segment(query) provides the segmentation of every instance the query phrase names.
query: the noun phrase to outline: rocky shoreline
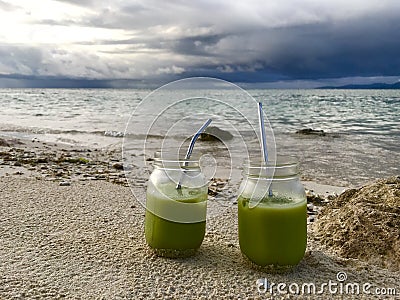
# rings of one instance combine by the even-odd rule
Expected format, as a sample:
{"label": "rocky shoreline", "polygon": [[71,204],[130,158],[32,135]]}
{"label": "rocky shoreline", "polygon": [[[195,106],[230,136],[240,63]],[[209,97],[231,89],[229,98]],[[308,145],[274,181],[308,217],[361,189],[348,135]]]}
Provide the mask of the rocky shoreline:
{"label": "rocky shoreline", "polygon": [[120,148],[108,149],[91,149],[58,144],[49,144],[35,140],[30,141],[24,140],[8,140],[0,139],[0,176],[13,176],[32,177],[46,180],[59,182],[64,185],[72,181],[81,180],[104,180],[118,184],[127,185],[123,169]]}
{"label": "rocky shoreline", "polygon": [[[0,176],[10,176],[31,177],[45,180],[58,182],[60,186],[68,186],[75,181],[86,181],[101,180],[125,186],[128,186],[124,171],[121,155],[121,149],[117,147],[110,149],[93,149],[56,144],[49,144],[35,140],[30,141],[16,140],[8,140],[0,139]],[[314,222],[322,208],[339,195],[335,192],[317,193],[312,188],[306,189],[308,221],[310,223]],[[210,183],[208,192],[210,197],[214,197],[221,193],[220,197],[226,193],[224,188],[227,182],[226,180],[218,178],[213,178]],[[227,197],[232,198],[231,192]]]}

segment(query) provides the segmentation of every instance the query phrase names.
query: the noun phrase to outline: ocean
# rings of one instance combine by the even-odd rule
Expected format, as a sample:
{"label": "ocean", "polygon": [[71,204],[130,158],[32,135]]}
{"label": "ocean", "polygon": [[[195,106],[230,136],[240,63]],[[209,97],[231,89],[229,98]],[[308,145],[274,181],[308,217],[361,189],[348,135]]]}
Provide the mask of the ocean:
{"label": "ocean", "polygon": [[[400,90],[394,90],[250,90],[228,89],[223,87],[214,89],[170,90],[161,92],[141,89],[0,89],[0,137],[13,137],[99,148],[118,147],[124,142],[129,151],[152,151],[158,148],[186,147],[188,140],[208,117],[213,119],[211,126],[221,129],[223,143],[200,141],[197,147],[204,153],[210,152],[208,159],[217,167],[232,164],[238,170],[248,152],[259,150],[257,119],[257,101],[262,101],[267,122],[268,146],[271,153],[295,155],[300,159],[302,178],[340,186],[359,186],[373,179],[400,174]],[[310,134],[300,134],[295,132],[306,128],[321,131]]]}

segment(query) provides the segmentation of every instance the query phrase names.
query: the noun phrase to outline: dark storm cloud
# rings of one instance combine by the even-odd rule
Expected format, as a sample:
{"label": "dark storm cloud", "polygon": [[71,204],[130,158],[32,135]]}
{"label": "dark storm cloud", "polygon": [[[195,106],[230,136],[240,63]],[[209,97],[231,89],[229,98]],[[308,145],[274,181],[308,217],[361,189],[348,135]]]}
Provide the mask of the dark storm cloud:
{"label": "dark storm cloud", "polygon": [[[215,48],[208,50],[221,56],[220,65],[226,64],[225,73],[237,73],[229,75],[221,74],[225,77],[238,78],[242,74],[244,79],[249,80],[249,75],[254,81],[265,80],[268,74],[273,78],[278,77],[290,79],[311,79],[356,76],[391,76],[400,74],[400,58],[398,50],[400,46],[400,24],[397,16],[377,15],[370,17],[366,20],[362,19],[345,21],[339,24],[323,23],[261,30],[240,34],[234,34],[227,36],[217,44]],[[187,55],[191,54],[191,48],[179,48],[180,52],[188,49]],[[253,72],[242,72],[246,67]]]}
{"label": "dark storm cloud", "polygon": [[27,87],[34,88],[108,88],[112,87],[112,80],[100,80],[80,78],[67,78],[51,76],[25,76],[17,74],[1,75],[0,73],[0,88],[6,87],[19,88]]}
{"label": "dark storm cloud", "polygon": [[[140,43],[147,49],[162,49],[172,53],[186,56],[189,61],[194,55],[205,59],[183,63],[188,71],[183,74],[204,72],[225,77],[256,81],[268,78],[311,79],[350,76],[398,75],[400,71],[400,61],[397,53],[400,48],[400,12],[389,8],[357,14],[353,17],[340,19],[328,18],[307,22],[293,22],[288,24],[269,26],[243,21],[245,14],[235,20],[235,14],[230,20],[226,13],[220,11],[206,10],[209,3],[203,2],[196,4],[196,13],[181,2],[172,2],[168,11],[162,2],[151,1],[147,4],[124,5],[117,9],[102,9],[97,15],[83,21],[86,26],[139,30],[140,37],[124,40],[99,41],[99,43],[108,44],[134,45]],[[181,31],[174,36],[165,36],[161,31],[169,26],[175,26]],[[203,21],[202,14],[206,15],[208,20],[213,19],[215,24],[211,25]],[[212,64],[205,58],[215,57]],[[218,23],[220,20],[227,21],[227,24]],[[205,31],[200,34],[196,31],[201,30]]]}
{"label": "dark storm cloud", "polygon": [[170,40],[164,43],[164,47],[166,47],[173,52],[190,56],[192,55],[201,56],[217,56],[220,54],[211,52],[209,49],[216,46],[221,40],[227,36],[226,34],[211,34],[209,35],[205,35],[186,37],[179,39],[174,40]]}
{"label": "dark storm cloud", "polygon": [[[400,45],[400,2],[393,0],[363,2],[359,1],[348,2],[341,0],[324,2],[296,1],[275,1],[267,2],[252,0],[245,2],[211,1],[197,1],[193,3],[182,1],[125,1],[57,0],[61,2],[84,7],[84,14],[63,19],[47,19],[37,20],[36,24],[56,26],[63,28],[74,26],[98,29],[117,29],[125,32],[125,36],[80,40],[74,43],[76,47],[83,46],[86,50],[73,52],[65,47],[61,55],[57,46],[30,47],[22,49],[13,48],[11,56],[8,49],[1,52],[0,65],[10,73],[34,75],[55,75],[86,77],[90,79],[144,79],[152,81],[192,76],[212,76],[238,82],[262,82],[306,79],[310,80],[359,76],[400,76],[400,59],[398,53]],[[92,46],[94,53],[86,52]],[[0,0],[0,8],[6,3]]]}
{"label": "dark storm cloud", "polygon": [[[269,58],[263,61],[265,68],[269,69],[292,78],[321,78],[351,76],[370,76],[383,75],[388,76],[400,74],[400,58],[396,49],[400,49],[400,28],[397,16],[371,16],[366,20],[353,20],[336,24],[327,23],[293,28],[287,28],[272,32],[271,35],[276,37],[274,46],[264,48],[264,55]],[[269,40],[267,31],[265,41]],[[262,49],[260,54],[262,58]]]}

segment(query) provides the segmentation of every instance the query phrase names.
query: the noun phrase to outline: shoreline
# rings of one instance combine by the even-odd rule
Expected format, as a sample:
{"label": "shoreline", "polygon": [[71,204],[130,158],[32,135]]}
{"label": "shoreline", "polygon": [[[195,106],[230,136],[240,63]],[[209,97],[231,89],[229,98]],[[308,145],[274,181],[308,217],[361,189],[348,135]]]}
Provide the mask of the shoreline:
{"label": "shoreline", "polygon": [[[313,283],[319,288],[330,281],[338,283],[337,274],[344,271],[348,283],[369,284],[377,288],[395,288],[398,294],[384,297],[368,294],[357,295],[357,299],[400,299],[399,271],[390,270],[356,259],[343,258],[322,244],[315,225],[318,220],[319,210],[330,204],[329,196],[334,199],[342,188],[309,181],[302,181],[308,190],[309,204],[308,240],[305,257],[295,269],[286,274],[271,274],[250,267],[241,255],[237,232],[237,207],[233,206],[225,209],[223,213],[207,219],[207,229],[203,243],[196,255],[187,259],[166,259],[155,256],[147,246],[144,237],[144,209],[135,199],[125,180],[120,157],[120,148],[98,150],[33,141],[23,141],[23,145],[15,141],[7,146],[0,144],[0,182],[1,198],[0,229],[2,240],[0,247],[0,298],[101,298],[137,299],[142,298],[249,298],[264,299],[270,297],[277,299],[287,299],[291,295],[258,291],[257,284],[265,278],[270,282],[301,285]],[[315,293],[299,295],[315,299],[352,299],[355,295],[332,293],[326,289],[322,295]]]}
{"label": "shoreline", "polygon": [[36,139],[29,140],[23,139],[0,139],[0,177],[9,176],[30,177],[52,181],[66,181],[105,180],[120,184],[126,184],[123,169],[120,146],[111,146],[100,149],[59,143],[51,143],[40,141]]}
{"label": "shoreline", "polygon": [[[21,177],[42,177],[49,180],[59,180],[64,179],[73,181],[78,180],[99,180],[113,178],[124,173],[121,152],[122,148],[121,144],[115,144],[100,148],[42,141],[35,139],[10,138],[0,137],[0,177],[7,176],[17,175]],[[304,176],[301,180],[306,189],[311,191],[321,196],[335,193],[338,194],[349,188],[353,186],[339,186],[332,184],[322,183]],[[52,173],[51,167],[58,169],[66,168],[67,172],[63,174]],[[105,173],[111,176],[98,176]],[[49,170],[45,168],[50,165]],[[81,174],[87,171],[87,174]]]}
{"label": "shoreline", "polygon": [[[4,177],[31,178],[48,181],[53,181],[62,186],[70,186],[76,182],[99,181],[105,181],[125,186],[129,186],[137,192],[144,194],[144,188],[148,179],[143,177],[144,171],[135,168],[125,171],[123,163],[120,145],[108,147],[102,149],[58,143],[43,142],[36,139],[31,140],[11,138],[6,140],[0,138],[0,179]],[[347,188],[333,185],[322,184],[305,178],[301,180],[306,192],[308,203],[308,222],[314,222],[318,214],[323,207]],[[235,169],[231,176],[231,180],[224,178],[211,178],[209,185],[209,199],[221,203],[228,201],[228,206],[236,203],[237,193],[242,175]],[[227,208],[225,203],[222,208],[220,205],[209,205],[208,215],[212,216],[220,214]],[[221,172],[229,177],[229,171],[225,170]],[[140,202],[144,203],[145,198],[141,197]],[[152,158],[145,159],[151,162]],[[129,180],[125,177],[129,174]]]}

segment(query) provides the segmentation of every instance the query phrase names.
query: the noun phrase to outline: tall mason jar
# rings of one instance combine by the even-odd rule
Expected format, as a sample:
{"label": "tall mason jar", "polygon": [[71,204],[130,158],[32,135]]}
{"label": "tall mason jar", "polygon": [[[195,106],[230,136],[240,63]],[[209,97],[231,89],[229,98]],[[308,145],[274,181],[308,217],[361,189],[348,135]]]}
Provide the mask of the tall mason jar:
{"label": "tall mason jar", "polygon": [[298,160],[292,157],[277,157],[276,165],[259,161],[249,161],[245,162],[242,175],[243,175],[238,202],[238,222],[240,247],[242,254],[254,264],[272,271],[284,271],[299,263],[303,257],[306,249],[307,237],[307,202],[304,188],[299,179]]}
{"label": "tall mason jar", "polygon": [[198,159],[185,159],[176,154],[161,152],[155,152],[154,169],[148,181],[146,199],[145,226],[145,235],[147,244],[152,248],[157,255],[168,257],[185,257],[193,255],[200,246],[204,238],[206,225],[207,197],[208,187],[204,176],[201,171]]}

